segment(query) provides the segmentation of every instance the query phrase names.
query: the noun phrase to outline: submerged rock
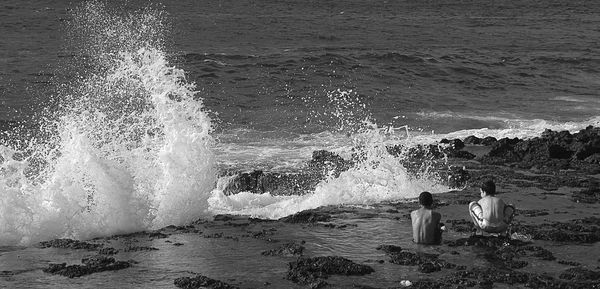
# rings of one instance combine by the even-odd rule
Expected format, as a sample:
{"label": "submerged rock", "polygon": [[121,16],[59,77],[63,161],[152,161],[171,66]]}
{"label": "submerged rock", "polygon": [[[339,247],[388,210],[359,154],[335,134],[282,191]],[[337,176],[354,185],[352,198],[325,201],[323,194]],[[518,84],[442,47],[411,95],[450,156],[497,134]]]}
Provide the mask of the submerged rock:
{"label": "submerged rock", "polygon": [[448,269],[456,268],[457,266],[455,264],[449,263],[443,260],[438,259],[438,255],[434,254],[419,253],[405,252],[394,252],[388,254],[390,258],[389,262],[394,264],[412,266],[419,266],[419,271],[423,273],[429,273],[439,271],[443,268]]}
{"label": "submerged rock", "polygon": [[120,251],[116,249],[111,247],[107,247],[109,248],[103,248],[98,251],[98,254],[105,255],[114,255],[118,253]]}
{"label": "submerged rock", "polygon": [[43,272],[65,276],[70,278],[79,277],[99,272],[119,270],[127,268],[131,266],[130,262],[122,261],[115,261],[115,259],[111,257],[101,256],[100,255],[82,259],[83,265],[71,265],[67,266],[66,263],[56,264],[50,264],[48,268],[42,270],[45,271]]}
{"label": "submerged rock", "polygon": [[231,285],[221,281],[217,280],[202,275],[198,275],[194,277],[181,277],[174,280],[174,285],[180,288],[189,289],[207,288],[214,289],[237,289],[238,287]]}
{"label": "submerged rock", "polygon": [[589,281],[596,281],[600,280],[600,271],[595,271],[579,267],[574,267],[576,268],[571,268],[566,270],[562,273],[560,274],[559,278],[568,280]]}
{"label": "submerged rock", "polygon": [[390,245],[380,245],[375,249],[383,251],[388,254],[393,253],[397,253],[402,251],[402,249],[400,246]]}
{"label": "submerged rock", "polygon": [[375,271],[370,266],[358,264],[345,258],[337,256],[328,256],[326,257],[302,258],[294,262],[289,263],[287,279],[299,284],[308,285],[312,288],[318,288],[324,286],[326,283],[322,280],[327,278],[331,275],[366,275]]}
{"label": "submerged rock", "polygon": [[41,242],[37,245],[41,248],[51,248],[76,249],[95,250],[104,246],[101,244],[95,244],[76,240],[68,239],[54,239],[56,240],[46,241]]}
{"label": "submerged rock", "polygon": [[158,248],[145,246],[134,246],[126,248],[122,251],[127,252],[131,252],[148,251],[154,251],[159,250]]}
{"label": "submerged rock", "polygon": [[462,219],[460,220],[447,220],[446,223],[450,224],[449,228],[454,231],[462,233],[474,232],[473,231],[475,228],[473,221],[469,220]]}
{"label": "submerged rock", "polygon": [[305,223],[326,222],[331,219],[331,215],[326,213],[320,212],[316,210],[305,210],[307,211],[302,211],[289,216],[284,217],[279,219],[279,221],[290,223]]}
{"label": "submerged rock", "polygon": [[275,249],[264,251],[261,254],[265,256],[300,256],[302,255],[305,248],[305,247],[299,244],[292,242],[290,243],[286,243]]}
{"label": "submerged rock", "polygon": [[600,218],[596,217],[591,217],[583,219],[578,219],[566,222],[555,222],[551,223],[530,225],[518,224],[513,224],[513,231],[532,236],[533,239],[560,242],[593,243],[600,241]]}
{"label": "submerged rock", "polygon": [[485,247],[493,249],[497,249],[501,247],[509,245],[512,246],[523,246],[530,243],[517,240],[512,240],[508,238],[503,237],[485,236],[481,236],[477,235],[475,236],[471,236],[467,238],[460,238],[456,240],[450,241],[444,243],[451,247],[464,246],[472,246]]}
{"label": "submerged rock", "polygon": [[591,204],[600,202],[600,188],[590,188],[592,189],[588,189],[581,191],[572,193],[572,199],[574,202],[581,203],[587,203]]}

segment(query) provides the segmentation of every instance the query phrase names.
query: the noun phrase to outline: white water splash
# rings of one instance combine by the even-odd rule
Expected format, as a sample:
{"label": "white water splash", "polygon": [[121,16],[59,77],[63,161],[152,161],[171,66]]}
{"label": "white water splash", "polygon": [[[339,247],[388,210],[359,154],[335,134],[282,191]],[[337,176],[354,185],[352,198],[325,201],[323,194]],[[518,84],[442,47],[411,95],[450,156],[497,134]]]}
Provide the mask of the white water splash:
{"label": "white water splash", "polygon": [[85,40],[92,44],[90,53],[82,52],[94,58],[85,60],[96,66],[73,84],[72,92],[61,96],[61,109],[42,126],[47,139],[40,141],[31,141],[26,149],[15,149],[8,145],[0,145],[0,237],[0,244],[26,244],[47,239],[65,237],[81,239],[135,231],[189,222],[207,214],[207,199],[216,182],[214,163],[211,121],[204,110],[202,102],[194,99],[195,85],[186,82],[183,70],[170,66],[161,48],[158,28],[162,27],[162,13],[150,9],[115,17],[101,2],[88,2],[76,11],[73,29],[81,29],[83,33],[94,32]]}
{"label": "white water splash", "polygon": [[384,201],[399,200],[417,197],[422,191],[429,191],[433,193],[442,193],[450,188],[440,184],[433,175],[426,171],[422,174],[416,175],[408,171],[402,162],[404,157],[395,157],[389,154],[386,148],[387,144],[392,143],[397,144],[402,141],[387,133],[387,130],[377,128],[374,124],[366,123],[362,132],[354,136],[354,147],[361,148],[364,160],[358,164],[336,177],[330,177],[318,184],[313,193],[299,196],[274,196],[268,193],[258,195],[247,192],[227,196],[222,192],[223,185],[212,191],[212,195],[208,200],[212,213],[222,213],[246,215],[263,218],[276,219],[290,215],[300,211],[330,205],[368,205]]}

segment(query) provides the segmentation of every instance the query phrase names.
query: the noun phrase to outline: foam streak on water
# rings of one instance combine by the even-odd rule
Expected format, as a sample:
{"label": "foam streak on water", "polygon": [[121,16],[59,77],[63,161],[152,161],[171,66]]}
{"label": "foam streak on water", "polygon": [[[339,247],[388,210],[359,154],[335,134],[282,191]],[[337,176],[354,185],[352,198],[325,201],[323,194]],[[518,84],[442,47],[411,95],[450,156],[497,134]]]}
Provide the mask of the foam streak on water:
{"label": "foam streak on water", "polygon": [[157,27],[162,27],[162,13],[150,9],[121,16],[111,13],[99,2],[89,2],[75,10],[73,29],[80,29],[84,34],[92,32],[85,40],[93,44],[85,54],[93,58],[86,61],[95,65],[81,79],[72,83],[72,92],[61,96],[61,107],[43,127],[48,138],[40,142],[33,142],[25,149],[16,149],[6,145],[1,145],[0,182],[0,244],[25,244],[46,239],[64,237],[83,239],[189,222],[207,214],[206,200],[216,181],[212,149],[211,122],[204,109],[201,101],[194,100],[195,86],[187,82],[183,71],[169,65],[161,48],[152,38],[160,36]]}

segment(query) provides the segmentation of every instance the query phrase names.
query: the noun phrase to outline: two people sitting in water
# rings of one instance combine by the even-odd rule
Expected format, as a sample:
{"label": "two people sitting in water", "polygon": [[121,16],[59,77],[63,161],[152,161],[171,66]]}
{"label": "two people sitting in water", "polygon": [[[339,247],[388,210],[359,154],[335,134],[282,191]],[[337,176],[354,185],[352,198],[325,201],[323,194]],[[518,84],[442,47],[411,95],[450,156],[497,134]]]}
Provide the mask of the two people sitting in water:
{"label": "two people sitting in water", "polygon": [[[504,201],[496,196],[496,187],[493,181],[489,180],[483,183],[480,188],[481,200],[469,203],[469,212],[476,229],[476,234],[483,234],[487,233],[500,234],[506,233],[514,215],[516,209],[511,205],[504,204]],[[432,210],[433,200],[432,195],[428,192],[422,192],[419,197],[419,203],[421,207],[417,210],[411,212],[411,216],[413,232],[413,242],[420,244],[440,244],[442,239],[442,234],[445,229],[445,225],[441,222],[441,214]]]}

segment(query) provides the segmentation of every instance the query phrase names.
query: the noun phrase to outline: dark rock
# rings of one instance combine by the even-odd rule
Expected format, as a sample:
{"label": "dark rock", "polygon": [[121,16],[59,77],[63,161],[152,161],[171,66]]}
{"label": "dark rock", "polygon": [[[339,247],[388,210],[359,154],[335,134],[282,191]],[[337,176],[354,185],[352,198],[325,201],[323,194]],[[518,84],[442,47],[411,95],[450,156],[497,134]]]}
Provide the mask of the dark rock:
{"label": "dark rock", "polygon": [[208,277],[200,275],[198,275],[192,278],[190,277],[181,277],[174,280],[174,285],[177,287],[187,289],[209,288],[212,289],[234,289],[239,288],[218,280],[212,279]]}
{"label": "dark rock", "polygon": [[560,274],[559,278],[569,280],[575,280],[580,281],[584,280],[589,281],[595,281],[600,280],[600,272],[598,271],[594,271],[579,267],[574,267],[576,268],[571,268],[564,271],[564,272]]}
{"label": "dark rock", "polygon": [[223,190],[225,194],[235,194],[244,191],[261,194],[268,192],[274,195],[298,195],[312,192],[318,183],[326,177],[331,176],[337,177],[340,173],[349,169],[353,164],[353,162],[344,160],[339,155],[323,150],[313,152],[312,158],[303,169],[298,172],[290,173],[266,172],[259,170],[255,170],[251,172],[241,172],[233,174],[228,183]]}
{"label": "dark rock", "polygon": [[203,237],[206,238],[222,238],[224,237],[224,233],[220,232],[216,233],[210,234],[204,234]]}
{"label": "dark rock", "polygon": [[230,215],[219,214],[214,216],[213,221],[230,221],[234,219],[234,217]]}
{"label": "dark rock", "polygon": [[390,254],[391,253],[397,253],[402,251],[402,249],[400,246],[390,245],[379,245],[376,249],[376,250],[380,250],[385,252],[386,253]]}
{"label": "dark rock", "polygon": [[551,252],[541,247],[535,246],[504,246],[485,254],[485,258],[497,267],[500,267],[514,269],[519,269],[528,265],[528,262],[516,259],[526,256],[536,257],[542,260],[546,260],[551,261],[556,259]]}
{"label": "dark rock", "polygon": [[280,221],[288,223],[306,223],[325,222],[329,221],[332,217],[328,214],[314,210],[305,210],[307,211],[302,211],[292,215],[281,218]]}
{"label": "dark rock", "polygon": [[56,240],[46,241],[41,242],[37,245],[41,248],[47,248],[51,247],[55,248],[72,249],[76,249],[95,250],[103,246],[102,244],[95,244],[69,239],[54,239]]}
{"label": "dark rock", "polygon": [[313,152],[311,161],[309,163],[309,167],[322,171],[324,175],[328,175],[332,174],[333,176],[338,177],[340,173],[347,170],[351,167],[352,163],[345,160],[337,154],[323,150]]}
{"label": "dark rock", "polygon": [[600,202],[600,188],[591,188],[593,189],[588,189],[581,191],[572,193],[572,199],[574,202],[581,203],[589,203],[591,204]]}
{"label": "dark rock", "polygon": [[302,255],[305,248],[305,247],[299,244],[293,242],[291,243],[286,243],[275,249],[264,251],[261,254],[265,256],[300,256]]}
{"label": "dark rock", "polygon": [[560,260],[558,261],[556,261],[560,264],[572,266],[581,266],[581,264],[577,262],[572,261]]}
{"label": "dark rock", "polygon": [[457,158],[467,159],[470,160],[475,158],[476,156],[473,154],[467,151],[463,151],[462,150],[458,151],[455,151],[448,155],[448,157]]}
{"label": "dark rock", "polygon": [[522,215],[528,217],[532,217],[549,215],[548,211],[543,209],[539,210],[521,210],[517,209],[516,215]]}
{"label": "dark rock", "polygon": [[532,236],[533,239],[560,242],[593,243],[600,241],[600,218],[596,217],[589,217],[589,218],[573,220],[568,222],[557,222],[542,224],[531,225],[517,224],[513,224],[513,231]]}
{"label": "dark rock", "polygon": [[595,173],[600,171],[600,156],[594,156],[600,153],[600,128],[587,127],[586,129],[574,134],[567,131],[555,132],[547,129],[540,137],[525,140],[504,138],[495,142],[488,153],[480,158],[481,162],[489,164],[511,164],[519,168],[540,168],[552,170],[558,170],[573,169],[590,173]]}
{"label": "dark rock", "polygon": [[592,164],[599,165],[600,163],[600,153],[593,153],[595,154],[591,155],[584,159],[585,162]]}
{"label": "dark rock", "polygon": [[127,268],[131,266],[129,262],[123,261],[115,261],[115,259],[111,257],[107,257],[100,255],[82,259],[83,265],[71,265],[67,266],[66,263],[58,264],[50,264],[48,268],[42,270],[47,273],[65,276],[70,278],[79,277],[99,272],[119,270]]}
{"label": "dark rock", "polygon": [[154,251],[158,250],[158,249],[154,247],[140,246],[132,246],[134,247],[129,247],[123,250],[123,252],[131,252],[148,251]]}
{"label": "dark rock", "polygon": [[486,137],[481,140],[481,144],[487,146],[489,146],[495,144],[497,141],[497,139],[493,137],[487,136],[489,137]]}
{"label": "dark rock", "polygon": [[268,241],[271,241],[270,236],[274,235],[276,229],[272,228],[268,229],[263,229],[259,231],[248,231],[246,232],[250,235],[247,236],[257,239],[264,239]]}
{"label": "dark rock", "polygon": [[[600,288],[600,284],[592,281],[566,281],[558,280],[546,275],[514,271],[510,269],[494,268],[473,268],[469,270],[460,270],[455,273],[432,280],[423,279],[415,281],[410,288],[426,289],[448,289],[473,287],[479,285],[479,288],[493,288],[493,283],[501,283],[509,285],[510,288],[517,287],[523,287],[541,289],[555,289],[553,288],[566,289]],[[518,284],[523,284],[520,286],[514,286]]]}
{"label": "dark rock", "polygon": [[467,137],[463,140],[464,144],[468,144],[475,145],[481,144],[482,140],[479,138],[475,136],[472,135]]}
{"label": "dark rock", "polygon": [[114,255],[118,253],[120,251],[116,249],[111,247],[107,247],[109,248],[103,248],[98,251],[98,254],[105,255]]}
{"label": "dark rock", "polygon": [[387,254],[390,258],[389,262],[394,264],[410,266],[419,266],[419,271],[423,273],[429,273],[439,271],[443,268],[449,269],[456,268],[456,264],[449,263],[443,260],[438,259],[438,255],[433,254],[419,253],[415,253],[409,252],[403,251],[405,252],[391,252]]}
{"label": "dark rock", "polygon": [[324,286],[326,283],[322,280],[327,278],[331,275],[363,275],[371,273],[375,271],[369,266],[355,263],[345,258],[337,256],[329,256],[327,257],[301,258],[294,262],[289,263],[289,268],[287,276],[287,279],[297,283],[311,286],[313,288],[318,288]]}
{"label": "dark rock", "polygon": [[467,238],[460,238],[456,240],[444,242],[450,247],[465,246],[470,246],[485,247],[495,249],[499,248],[506,245],[517,246],[522,246],[530,243],[517,240],[513,240],[506,238],[502,237],[486,236],[481,236],[477,235],[475,236],[471,236]]}
{"label": "dark rock", "polygon": [[454,231],[462,233],[467,233],[472,232],[475,228],[473,222],[469,220],[462,219],[460,220],[447,220],[446,222],[451,225],[449,228]]}

